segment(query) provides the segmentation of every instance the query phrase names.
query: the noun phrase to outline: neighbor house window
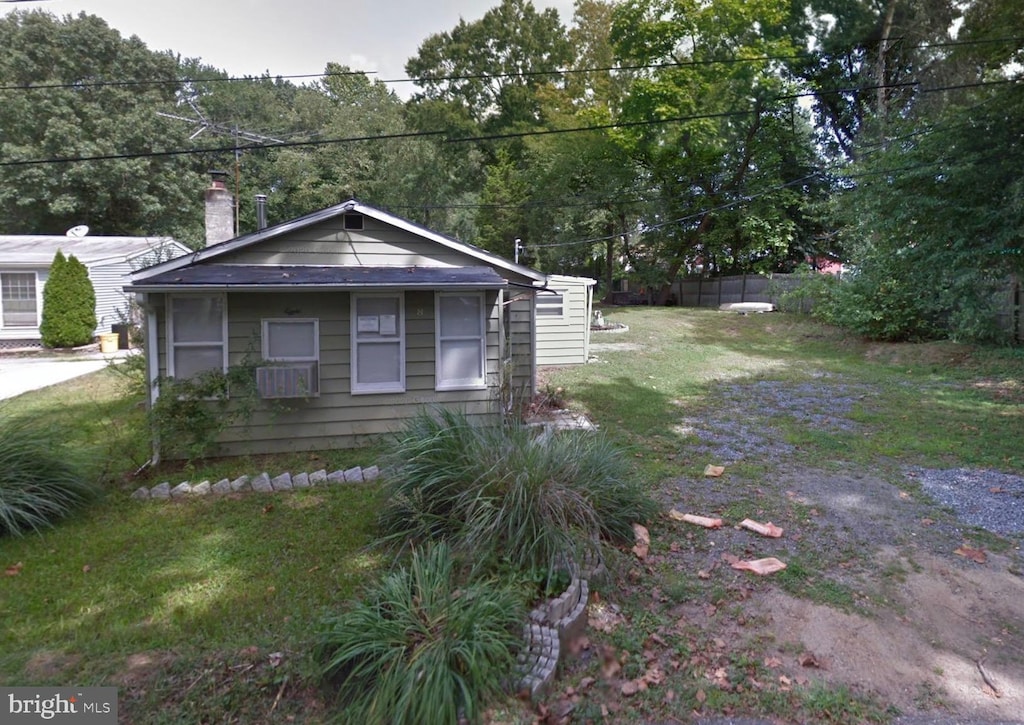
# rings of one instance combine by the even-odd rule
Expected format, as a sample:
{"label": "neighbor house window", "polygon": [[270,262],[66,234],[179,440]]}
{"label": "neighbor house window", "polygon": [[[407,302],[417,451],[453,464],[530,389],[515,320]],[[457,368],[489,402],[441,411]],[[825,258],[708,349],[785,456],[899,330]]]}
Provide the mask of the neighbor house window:
{"label": "neighbor house window", "polygon": [[436,299],[436,389],[443,390],[485,388],[486,346],[484,297],[482,293],[438,293]]}
{"label": "neighbor house window", "polygon": [[36,286],[36,274],[32,272],[6,272],[0,274],[0,313],[2,313],[2,327],[37,327],[39,323],[38,312],[38,302]]}
{"label": "neighbor house window", "polygon": [[352,353],[351,365],[352,371],[351,390],[353,394],[405,392],[405,359],[403,298],[401,294],[362,295],[354,294],[351,325]]}
{"label": "neighbor house window", "polygon": [[262,319],[262,358],[272,364],[258,370],[257,379],[261,394],[265,397],[314,397],[319,394],[319,321],[315,319]]}
{"label": "neighbor house window", "polygon": [[223,295],[170,296],[168,307],[168,375],[179,379],[187,378],[209,370],[226,371],[228,358],[226,301]]}
{"label": "neighbor house window", "polygon": [[536,312],[538,316],[551,317],[564,317],[564,291],[551,290],[553,291],[542,291],[537,293],[536,302]]}

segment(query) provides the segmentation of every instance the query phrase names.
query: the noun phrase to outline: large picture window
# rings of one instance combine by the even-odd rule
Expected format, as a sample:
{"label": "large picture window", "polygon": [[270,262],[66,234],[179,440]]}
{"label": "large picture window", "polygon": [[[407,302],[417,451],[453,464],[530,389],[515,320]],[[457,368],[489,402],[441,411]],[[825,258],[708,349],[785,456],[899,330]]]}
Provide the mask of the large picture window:
{"label": "large picture window", "polygon": [[210,370],[227,371],[227,322],[225,297],[221,295],[196,295],[192,296],[173,296],[169,299],[168,328],[168,376],[183,379]]}
{"label": "large picture window", "polygon": [[353,298],[351,328],[352,350],[352,375],[351,390],[353,394],[405,392],[404,304],[402,294],[361,295],[355,294]]}
{"label": "large picture window", "polygon": [[0,319],[3,328],[22,327],[37,327],[39,323],[36,276],[34,272],[5,272],[0,274]]}
{"label": "large picture window", "polygon": [[486,347],[484,297],[482,293],[467,294],[438,293],[436,300],[436,389],[442,390],[485,388]]}

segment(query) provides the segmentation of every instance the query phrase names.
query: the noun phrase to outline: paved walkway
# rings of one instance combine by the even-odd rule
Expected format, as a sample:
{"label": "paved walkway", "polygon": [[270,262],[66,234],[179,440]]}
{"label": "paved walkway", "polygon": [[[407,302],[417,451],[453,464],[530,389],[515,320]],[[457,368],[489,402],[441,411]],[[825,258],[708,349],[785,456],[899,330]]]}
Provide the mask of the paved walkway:
{"label": "paved walkway", "polygon": [[97,351],[87,351],[59,354],[34,353],[29,355],[0,354],[0,400],[11,398],[32,390],[40,389],[102,369],[112,361],[123,359],[130,351],[119,350],[114,353],[104,354]]}

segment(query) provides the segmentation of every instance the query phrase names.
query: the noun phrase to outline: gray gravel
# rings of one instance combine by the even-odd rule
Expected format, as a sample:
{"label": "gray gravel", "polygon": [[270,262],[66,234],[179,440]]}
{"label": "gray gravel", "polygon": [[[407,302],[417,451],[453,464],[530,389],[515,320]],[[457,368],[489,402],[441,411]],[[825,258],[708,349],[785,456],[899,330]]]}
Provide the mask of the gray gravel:
{"label": "gray gravel", "polygon": [[1024,476],[1008,474],[996,471],[980,469],[929,469],[915,468],[908,471],[907,476],[912,480],[919,482],[924,492],[941,504],[951,509],[962,522],[1002,535],[1024,534]]}
{"label": "gray gravel", "polygon": [[[776,423],[783,420],[795,421],[810,429],[826,432],[856,432],[861,426],[850,417],[856,405],[869,404],[880,393],[870,385],[847,382],[832,374],[818,373],[813,381],[798,383],[766,380],[747,383],[725,383],[716,386],[713,393],[714,406],[699,415],[682,417],[676,431],[697,439],[687,448],[695,457],[726,466],[743,460],[784,466],[797,451],[793,445],[785,441]],[[965,525],[980,527],[997,534],[1015,536],[1024,534],[1024,477],[992,470],[908,468],[905,475],[920,484],[924,493],[938,504],[947,508]],[[851,491],[863,488],[865,482],[851,482]]]}

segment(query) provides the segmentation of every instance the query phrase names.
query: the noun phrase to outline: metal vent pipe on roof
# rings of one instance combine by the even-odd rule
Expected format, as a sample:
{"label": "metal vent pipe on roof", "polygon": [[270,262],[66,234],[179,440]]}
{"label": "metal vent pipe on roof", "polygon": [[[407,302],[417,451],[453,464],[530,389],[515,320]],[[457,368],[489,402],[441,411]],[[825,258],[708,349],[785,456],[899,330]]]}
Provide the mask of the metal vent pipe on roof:
{"label": "metal vent pipe on roof", "polygon": [[266,205],[267,197],[264,193],[255,195],[256,213],[256,225],[257,231],[264,230],[267,226]]}

